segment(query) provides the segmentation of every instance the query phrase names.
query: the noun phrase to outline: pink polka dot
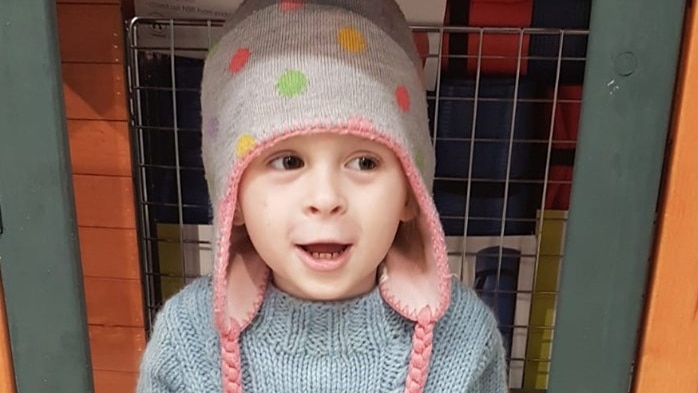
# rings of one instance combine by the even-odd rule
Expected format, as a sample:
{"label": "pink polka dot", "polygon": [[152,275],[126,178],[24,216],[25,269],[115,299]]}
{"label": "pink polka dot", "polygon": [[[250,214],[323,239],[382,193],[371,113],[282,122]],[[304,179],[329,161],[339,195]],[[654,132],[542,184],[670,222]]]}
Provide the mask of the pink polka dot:
{"label": "pink polka dot", "polygon": [[410,98],[408,90],[405,86],[401,86],[397,88],[395,93],[396,95],[397,102],[401,110],[405,112],[409,111],[410,107]]}
{"label": "pink polka dot", "polygon": [[238,73],[245,66],[248,61],[250,57],[250,50],[247,48],[240,48],[233,56],[231,59],[229,68],[232,73]]}
{"label": "pink polka dot", "polygon": [[279,4],[279,7],[280,11],[287,12],[296,11],[300,9],[304,6],[304,1],[302,0],[281,0]]}

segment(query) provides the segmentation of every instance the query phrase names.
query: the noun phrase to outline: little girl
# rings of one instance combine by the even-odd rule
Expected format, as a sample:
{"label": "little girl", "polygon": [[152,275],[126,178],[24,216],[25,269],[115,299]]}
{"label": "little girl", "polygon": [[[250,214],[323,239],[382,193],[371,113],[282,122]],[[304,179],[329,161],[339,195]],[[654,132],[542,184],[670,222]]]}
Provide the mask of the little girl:
{"label": "little girl", "polygon": [[214,213],[214,274],[194,281],[167,302],[161,310],[143,358],[137,391],[141,393],[364,392],[444,392],[507,393],[505,353],[494,316],[475,294],[450,277],[443,231],[431,196],[435,159],[429,135],[426,101],[419,59],[407,24],[395,0],[247,0],[225,25],[225,34],[206,59],[202,87],[203,157]]}

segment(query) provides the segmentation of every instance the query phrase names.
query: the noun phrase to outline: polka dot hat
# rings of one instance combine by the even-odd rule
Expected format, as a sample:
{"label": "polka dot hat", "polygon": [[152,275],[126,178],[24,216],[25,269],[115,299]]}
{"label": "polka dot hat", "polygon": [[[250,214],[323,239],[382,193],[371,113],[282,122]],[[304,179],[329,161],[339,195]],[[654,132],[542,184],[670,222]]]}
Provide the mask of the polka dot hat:
{"label": "polka dot hat", "polygon": [[222,369],[226,393],[241,392],[239,336],[258,312],[270,277],[269,269],[250,246],[242,227],[233,225],[241,175],[250,162],[263,151],[281,140],[294,136],[330,132],[360,136],[382,143],[391,149],[400,161],[420,208],[415,234],[422,237],[408,243],[419,246],[418,250],[391,249],[381,267],[380,292],[384,300],[402,316],[416,322],[405,392],[421,392],[426,381],[434,324],[447,310],[450,300],[450,280],[444,236],[431,196],[435,160],[428,130],[428,119],[421,66],[410,30],[397,4],[391,0],[249,0],[243,3],[226,24],[224,35],[211,50],[205,64],[202,86],[203,157],[214,213],[214,303],[215,323],[221,337]]}

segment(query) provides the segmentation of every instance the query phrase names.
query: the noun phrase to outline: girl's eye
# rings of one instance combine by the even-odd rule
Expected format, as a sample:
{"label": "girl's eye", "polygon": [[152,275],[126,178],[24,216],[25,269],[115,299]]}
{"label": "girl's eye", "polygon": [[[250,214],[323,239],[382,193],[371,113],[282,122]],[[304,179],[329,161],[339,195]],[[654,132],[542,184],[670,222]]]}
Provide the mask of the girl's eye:
{"label": "girl's eye", "polygon": [[369,171],[375,169],[379,164],[377,159],[370,157],[366,156],[362,156],[355,159],[350,162],[349,166],[350,168],[362,171]]}
{"label": "girl's eye", "polygon": [[304,166],[304,162],[300,157],[291,155],[279,157],[270,162],[270,164],[274,169],[283,170],[294,170],[302,168]]}

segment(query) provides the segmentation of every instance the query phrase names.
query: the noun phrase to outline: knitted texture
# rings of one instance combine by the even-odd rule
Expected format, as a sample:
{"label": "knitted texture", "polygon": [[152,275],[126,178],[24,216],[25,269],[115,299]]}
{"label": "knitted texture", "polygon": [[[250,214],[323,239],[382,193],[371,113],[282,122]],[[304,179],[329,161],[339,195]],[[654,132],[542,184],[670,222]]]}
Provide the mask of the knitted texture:
{"label": "knitted texture", "polygon": [[[415,323],[405,319],[384,302],[376,290],[358,299],[329,303],[304,302],[294,298],[270,286],[258,314],[241,336],[242,387],[245,392],[257,392],[394,393],[403,392],[409,379],[406,373],[411,351]],[[220,364],[219,339],[213,323],[211,278],[197,279],[167,303],[157,318],[153,335],[143,358],[137,393],[210,393],[223,391]],[[507,393],[505,354],[493,314],[472,291],[454,282],[451,289],[452,302],[447,312],[433,327],[433,353],[424,392]]]}
{"label": "knitted texture", "polygon": [[203,127],[202,144],[203,160],[213,206],[214,250],[215,257],[213,291],[214,324],[219,332],[222,377],[225,393],[241,393],[245,368],[242,356],[241,339],[262,306],[270,275],[269,269],[245,240],[244,228],[234,226],[239,181],[250,162],[279,141],[299,135],[322,133],[349,134],[377,141],[391,149],[401,163],[420,212],[416,224],[418,238],[405,241],[402,248],[392,247],[382,263],[379,291],[383,299],[401,316],[415,323],[407,364],[405,393],[419,393],[425,387],[432,354],[435,324],[448,308],[451,294],[445,239],[431,195],[435,163],[434,150],[429,136],[427,108],[421,66],[410,30],[398,5],[392,0],[248,0],[243,3],[224,27],[225,33],[210,52],[204,67],[201,98]]}

